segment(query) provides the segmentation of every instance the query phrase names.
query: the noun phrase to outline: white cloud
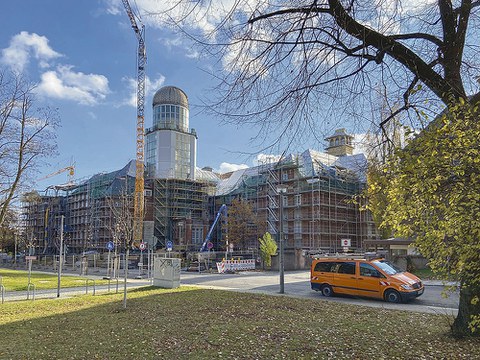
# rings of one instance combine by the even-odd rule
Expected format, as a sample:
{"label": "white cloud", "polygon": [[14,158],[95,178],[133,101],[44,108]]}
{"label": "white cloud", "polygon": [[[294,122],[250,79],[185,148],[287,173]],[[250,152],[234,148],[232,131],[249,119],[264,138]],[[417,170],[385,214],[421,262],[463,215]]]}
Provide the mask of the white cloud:
{"label": "white cloud", "polygon": [[73,66],[69,65],[58,66],[56,70],[48,71],[41,75],[41,81],[39,85],[36,89],[37,93],[43,96],[60,99],[75,101],[85,105],[93,105],[104,99],[109,92],[108,80],[105,76],[96,74],[85,74],[81,72],[72,72]]}
{"label": "white cloud", "polygon": [[[129,90],[129,97],[123,101],[122,100],[122,105],[127,105],[135,107],[137,106],[137,79],[132,78],[127,78],[121,79],[127,83],[127,87]],[[147,75],[146,78],[146,82],[145,86],[146,90],[145,96],[147,97],[151,96],[164,84],[165,80],[165,76],[159,74],[158,78],[152,81]]]}
{"label": "white cloud", "polygon": [[91,117],[94,121],[95,120],[97,119],[97,115],[93,112],[90,111],[86,113],[90,116],[90,119]]}
{"label": "white cloud", "polygon": [[356,154],[368,154],[371,150],[371,140],[369,140],[369,135],[366,133],[357,133],[359,134],[354,134],[353,144],[354,148],[353,153]]}
{"label": "white cloud", "polygon": [[1,54],[0,62],[18,72],[22,72],[32,56],[39,61],[40,66],[44,68],[49,66],[49,60],[51,60],[63,56],[63,55],[53,50],[48,44],[49,40],[45,36],[41,36],[35,33],[30,33],[23,31],[11,38],[9,47],[2,49]]}
{"label": "white cloud", "polygon": [[220,164],[220,167],[218,171],[215,171],[222,174],[238,170],[248,168],[249,166],[245,164],[235,164],[224,162]]}
{"label": "white cloud", "polygon": [[106,5],[106,12],[109,14],[114,15],[118,15],[124,11],[120,0],[104,0],[104,1]]}

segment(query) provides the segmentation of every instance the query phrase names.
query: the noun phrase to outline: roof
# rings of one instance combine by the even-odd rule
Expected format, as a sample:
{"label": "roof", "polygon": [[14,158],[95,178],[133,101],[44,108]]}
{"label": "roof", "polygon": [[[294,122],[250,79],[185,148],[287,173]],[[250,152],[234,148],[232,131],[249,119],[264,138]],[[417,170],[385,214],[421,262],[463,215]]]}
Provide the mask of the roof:
{"label": "roof", "polygon": [[335,130],[334,134],[325,138],[325,140],[328,140],[335,137],[340,136],[344,136],[348,137],[353,138],[353,136],[348,134],[347,133],[345,128],[343,128]]}
{"label": "roof", "polygon": [[155,106],[161,104],[168,104],[179,105],[188,108],[188,98],[184,91],[177,87],[173,86],[165,86],[158,90],[153,97],[152,106]]}
{"label": "roof", "polygon": [[334,178],[347,175],[356,181],[363,183],[366,181],[367,160],[364,154],[358,154],[339,157],[310,149],[306,149],[303,153],[297,154],[293,153],[285,156],[280,160],[245,169],[241,169],[227,174],[219,174],[216,190],[216,195],[226,195],[237,189],[245,183],[248,178],[259,175],[264,172],[279,165],[293,163],[297,165],[300,173],[300,176],[304,178],[325,177],[325,176]]}

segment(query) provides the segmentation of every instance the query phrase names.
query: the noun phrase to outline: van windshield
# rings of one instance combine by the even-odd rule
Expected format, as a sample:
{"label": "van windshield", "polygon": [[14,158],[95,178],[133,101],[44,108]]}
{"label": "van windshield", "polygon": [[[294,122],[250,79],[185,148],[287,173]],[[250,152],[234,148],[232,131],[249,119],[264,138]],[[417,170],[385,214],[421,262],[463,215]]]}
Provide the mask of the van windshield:
{"label": "van windshield", "polygon": [[390,262],[386,260],[377,260],[372,262],[383,271],[389,275],[394,275],[398,273],[405,272]]}

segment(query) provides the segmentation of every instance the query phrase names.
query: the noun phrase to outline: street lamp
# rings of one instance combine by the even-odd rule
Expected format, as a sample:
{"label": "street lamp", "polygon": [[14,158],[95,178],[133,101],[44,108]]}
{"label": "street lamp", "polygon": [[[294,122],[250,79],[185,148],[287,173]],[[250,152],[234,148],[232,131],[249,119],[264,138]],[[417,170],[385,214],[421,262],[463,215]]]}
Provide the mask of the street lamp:
{"label": "street lamp", "polygon": [[287,185],[278,184],[276,188],[277,192],[279,195],[279,212],[280,218],[279,225],[280,229],[279,230],[279,244],[280,248],[279,253],[279,262],[280,284],[280,293],[283,294],[284,292],[284,245],[283,222],[283,200],[284,195],[287,191]]}
{"label": "street lamp", "polygon": [[321,180],[317,177],[313,177],[311,178],[306,180],[307,183],[311,185],[311,211],[310,232],[310,245],[312,249],[315,248],[315,218],[314,197],[314,192],[313,187],[314,189],[314,184],[319,182]]}
{"label": "street lamp", "polygon": [[63,241],[64,221],[64,215],[61,215],[60,222],[60,239],[59,260],[58,274],[57,285],[57,297],[60,297],[61,280],[62,272],[63,258],[62,260],[63,254]]}

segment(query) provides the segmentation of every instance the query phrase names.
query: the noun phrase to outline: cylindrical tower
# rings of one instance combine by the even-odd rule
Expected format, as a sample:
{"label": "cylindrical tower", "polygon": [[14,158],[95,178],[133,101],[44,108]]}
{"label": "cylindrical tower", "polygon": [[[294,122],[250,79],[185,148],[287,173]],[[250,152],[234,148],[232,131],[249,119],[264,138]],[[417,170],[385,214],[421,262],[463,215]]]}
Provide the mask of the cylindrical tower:
{"label": "cylindrical tower", "polygon": [[176,130],[184,132],[188,132],[189,124],[188,99],[185,93],[179,88],[172,86],[166,86],[156,92],[153,98],[153,126],[159,129],[165,129]]}
{"label": "cylindrical tower", "polygon": [[186,94],[179,88],[172,86],[165,86],[158,90],[154,95],[152,104],[153,108],[153,127],[146,130],[146,161],[148,178],[157,178],[195,179],[196,153],[196,146],[197,136],[193,129],[189,133],[189,118],[188,99]]}

